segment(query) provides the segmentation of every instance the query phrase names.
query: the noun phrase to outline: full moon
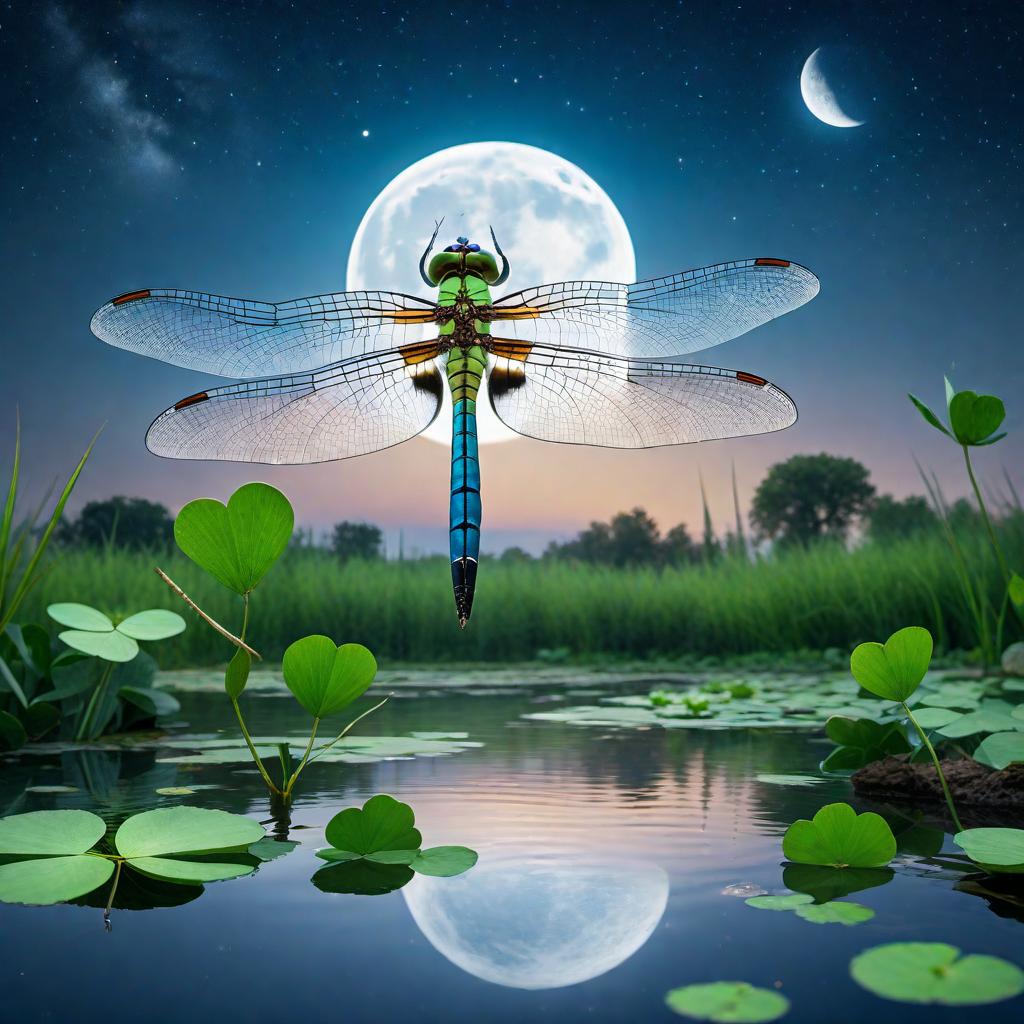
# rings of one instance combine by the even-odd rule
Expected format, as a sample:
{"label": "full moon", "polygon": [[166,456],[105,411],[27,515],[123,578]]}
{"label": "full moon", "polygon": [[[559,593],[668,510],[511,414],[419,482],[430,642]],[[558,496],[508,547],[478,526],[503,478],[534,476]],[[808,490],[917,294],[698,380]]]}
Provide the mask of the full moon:
{"label": "full moon", "polygon": [[521,855],[482,858],[474,869],[457,878],[436,878],[418,875],[401,891],[414,920],[430,943],[453,964],[474,976],[499,985],[523,989],[547,989],[573,985],[602,975],[630,958],[648,941],[664,914],[669,894],[669,877],[660,867],[646,863],[599,860],[580,862],[558,856]]}
{"label": "full moon", "polygon": [[822,122],[840,128],[850,128],[862,125],[863,121],[851,118],[843,110],[827,77],[822,57],[822,50],[819,46],[807,59],[803,67],[800,78],[800,88],[803,99],[809,111]]}
{"label": "full moon", "polygon": [[[442,248],[463,235],[491,250],[491,225],[512,269],[507,283],[493,292],[495,298],[527,287],[565,280],[597,280],[631,283],[636,279],[634,249],[626,224],[609,196],[580,168],[557,155],[535,147],[509,142],[478,142],[447,148],[418,161],[396,176],[375,199],[361,221],[350,250],[347,271],[347,290],[381,289],[432,298],[418,274],[419,259],[438,219],[445,218],[435,246]],[[483,386],[477,405],[479,440],[484,443],[513,439],[519,436],[503,426],[492,411]],[[422,436],[447,444],[451,442],[451,402],[446,389],[444,406],[436,421]]]}

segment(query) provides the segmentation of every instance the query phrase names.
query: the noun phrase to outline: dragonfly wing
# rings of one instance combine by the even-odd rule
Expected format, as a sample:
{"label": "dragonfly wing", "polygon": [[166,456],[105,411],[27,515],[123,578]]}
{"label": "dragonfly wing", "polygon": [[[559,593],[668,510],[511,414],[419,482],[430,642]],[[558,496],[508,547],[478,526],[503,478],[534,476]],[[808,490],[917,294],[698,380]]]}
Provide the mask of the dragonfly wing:
{"label": "dragonfly wing", "polygon": [[119,296],[99,309],[92,318],[91,329],[98,338],[114,346],[187,368],[238,378],[306,371],[368,353],[393,349],[422,338],[422,325],[434,321],[434,304],[426,300],[391,292],[345,292],[274,303],[237,299],[177,289],[147,289]]}
{"label": "dragonfly wing", "polygon": [[161,414],[151,425],[145,441],[154,454],[175,458],[221,460],[276,464],[307,464],[347,458],[385,449],[413,437],[428,427],[440,409],[444,379],[433,357],[437,355],[437,343],[426,342],[401,350],[351,359],[313,372],[232,384],[191,395]]}
{"label": "dragonfly wing", "polygon": [[539,286],[504,297],[494,304],[493,320],[502,321],[500,333],[523,340],[619,355],[648,358],[686,355],[733,339],[810,301],[819,291],[818,279],[807,268],[782,260],[759,258],[725,263],[628,285],[599,282],[568,282]]}
{"label": "dragonfly wing", "polygon": [[618,448],[645,448],[750,435],[783,429],[796,421],[797,409],[788,395],[758,375],[672,360],[631,359],[546,346],[495,342],[496,359],[487,384],[493,408],[503,423],[520,434],[540,440]]}

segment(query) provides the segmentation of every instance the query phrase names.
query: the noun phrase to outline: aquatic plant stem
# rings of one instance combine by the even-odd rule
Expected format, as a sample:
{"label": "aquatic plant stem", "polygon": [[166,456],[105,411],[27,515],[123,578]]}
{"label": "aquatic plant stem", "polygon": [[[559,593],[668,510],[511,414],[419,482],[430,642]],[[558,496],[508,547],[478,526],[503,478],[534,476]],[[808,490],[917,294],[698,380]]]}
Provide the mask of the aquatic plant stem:
{"label": "aquatic plant stem", "polygon": [[293,788],[301,772],[307,763],[309,759],[320,722],[320,717],[315,717],[313,721],[311,732],[304,754],[299,764],[285,784],[283,793],[286,798],[290,796]]}
{"label": "aquatic plant stem", "polygon": [[108,900],[104,909],[103,918],[106,929],[110,931],[110,916],[112,908],[119,882],[124,861],[119,858],[116,862],[115,873]]}
{"label": "aquatic plant stem", "polygon": [[[261,655],[241,638],[234,635],[205,612],[159,567],[154,567],[154,572],[169,586],[171,590],[191,608],[209,625],[217,632],[236,646],[245,650],[253,657],[258,660],[262,660]],[[248,607],[246,594],[246,613]]]}
{"label": "aquatic plant stem", "polygon": [[963,444],[965,463],[971,484],[994,552],[1004,579],[1004,583],[1008,587],[1010,583],[1011,577],[1006,560],[989,515],[974,473],[968,446]]}
{"label": "aquatic plant stem", "polygon": [[390,694],[385,698],[350,722],[346,726],[333,740],[317,749],[310,759],[310,761],[314,761],[331,747],[341,740],[357,723],[381,707],[390,700],[392,695]]}
{"label": "aquatic plant stem", "polygon": [[90,739],[89,732],[96,706],[105,690],[115,666],[114,662],[107,662],[105,668],[92,693],[75,736],[76,740]]}
{"label": "aquatic plant stem", "polygon": [[901,702],[903,709],[909,720],[917,731],[922,742],[928,751],[934,764],[953,822],[958,832],[964,830],[956,811],[952,796],[935,750],[926,733],[914,717],[907,703]]}
{"label": "aquatic plant stem", "polygon": [[254,761],[267,786],[273,793],[283,796],[283,792],[273,781],[259,756],[244,720],[237,698],[230,699],[247,746]]}

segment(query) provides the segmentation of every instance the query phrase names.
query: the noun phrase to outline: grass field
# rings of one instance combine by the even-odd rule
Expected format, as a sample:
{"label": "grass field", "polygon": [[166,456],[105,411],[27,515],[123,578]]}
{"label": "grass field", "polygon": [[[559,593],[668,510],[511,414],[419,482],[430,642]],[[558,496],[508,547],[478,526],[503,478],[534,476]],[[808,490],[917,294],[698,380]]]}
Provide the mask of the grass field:
{"label": "grass field", "polygon": [[[675,570],[620,570],[548,561],[514,564],[483,560],[472,619],[465,632],[458,630],[446,560],[338,564],[328,553],[302,549],[286,553],[252,595],[251,643],[269,660],[278,660],[289,642],[320,631],[339,641],[359,641],[389,662],[527,661],[552,651],[571,658],[656,658],[850,648],[864,639],[883,639],[897,628],[915,623],[931,629],[941,649],[973,649],[975,642],[946,544],[939,535],[886,547],[866,545],[850,552],[832,546],[790,553],[751,564],[732,561]],[[233,630],[240,625],[241,601],[176,552],[153,554],[118,551],[63,550],[55,554],[55,564],[33,593],[19,619],[43,621],[47,602],[80,601],[122,614],[158,605],[185,612],[190,626],[183,635],[160,645],[158,656],[163,667],[215,665],[228,659],[231,647],[186,609],[151,570],[158,563],[206,610]],[[996,567],[981,539],[966,547],[974,564],[985,568],[993,601],[1001,594]],[[1019,529],[1003,533],[1012,564],[1024,565],[1024,534]],[[1018,638],[1020,630],[1011,614],[1006,640]]]}

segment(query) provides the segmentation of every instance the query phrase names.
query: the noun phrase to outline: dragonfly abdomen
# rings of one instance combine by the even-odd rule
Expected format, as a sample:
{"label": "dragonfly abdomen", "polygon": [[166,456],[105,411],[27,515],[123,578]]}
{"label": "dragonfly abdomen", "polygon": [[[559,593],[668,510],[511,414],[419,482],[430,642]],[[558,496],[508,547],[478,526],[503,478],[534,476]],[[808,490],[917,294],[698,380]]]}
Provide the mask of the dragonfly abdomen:
{"label": "dragonfly abdomen", "polygon": [[457,347],[450,350],[446,369],[453,400],[453,424],[450,514],[450,551],[454,595],[460,625],[464,627],[471,614],[478,565],[481,516],[480,480],[476,418],[476,400],[481,380],[486,367],[486,352],[477,345],[464,349]]}

